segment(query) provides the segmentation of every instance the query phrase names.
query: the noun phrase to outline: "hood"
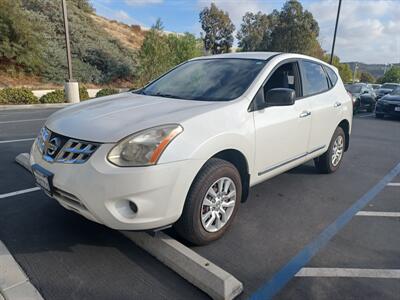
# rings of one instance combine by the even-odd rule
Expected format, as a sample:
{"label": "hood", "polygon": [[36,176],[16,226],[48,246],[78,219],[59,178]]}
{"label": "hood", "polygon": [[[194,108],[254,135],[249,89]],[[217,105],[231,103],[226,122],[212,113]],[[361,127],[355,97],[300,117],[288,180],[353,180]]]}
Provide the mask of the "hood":
{"label": "hood", "polygon": [[377,93],[382,95],[385,94],[389,93],[393,91],[392,89],[387,89],[381,88],[377,90]]}
{"label": "hood", "polygon": [[400,102],[400,95],[392,95],[388,94],[386,95],[380,99],[382,100],[380,101],[396,102]]}
{"label": "hood", "polygon": [[196,115],[201,114],[213,109],[218,106],[226,105],[226,102],[212,102],[174,99],[141,95],[128,92],[88,101],[65,108],[57,112],[50,116],[46,123],[46,127],[59,134],[78,139],[95,142],[108,143],[116,142],[129,135],[144,129],[165,124],[180,123]]}

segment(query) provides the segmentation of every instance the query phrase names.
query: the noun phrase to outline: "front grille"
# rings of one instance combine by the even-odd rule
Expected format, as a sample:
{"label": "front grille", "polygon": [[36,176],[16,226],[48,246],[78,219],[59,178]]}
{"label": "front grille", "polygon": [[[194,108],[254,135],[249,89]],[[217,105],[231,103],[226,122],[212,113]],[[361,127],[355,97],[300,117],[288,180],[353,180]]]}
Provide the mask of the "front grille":
{"label": "front grille", "polygon": [[67,163],[75,163],[79,164],[85,162],[97,148],[98,146],[92,143],[79,141],[71,139],[67,141],[67,142],[62,149],[58,154],[56,158],[56,162]]}
{"label": "front grille", "polygon": [[37,139],[37,146],[43,157],[43,159],[49,162],[54,162],[72,164],[81,164],[87,161],[94,152],[96,151],[100,144],[86,141],[79,140],[67,137],[56,133],[51,131],[44,127],[40,131],[39,135]]}

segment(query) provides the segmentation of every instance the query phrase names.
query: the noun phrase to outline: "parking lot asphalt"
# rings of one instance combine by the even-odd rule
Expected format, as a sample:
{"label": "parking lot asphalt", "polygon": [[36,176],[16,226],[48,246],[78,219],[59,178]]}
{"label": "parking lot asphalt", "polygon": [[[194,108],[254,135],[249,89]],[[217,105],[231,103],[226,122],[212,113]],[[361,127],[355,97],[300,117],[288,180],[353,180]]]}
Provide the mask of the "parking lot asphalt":
{"label": "parking lot asphalt", "polygon": [[[258,291],[267,285],[284,266],[371,189],[400,162],[400,121],[391,119],[377,120],[370,114],[355,116],[349,151],[345,155],[341,168],[335,174],[321,175],[317,173],[310,162],[252,188],[249,200],[241,206],[232,228],[222,239],[207,246],[191,248],[198,253],[232,274],[244,284],[244,292],[239,299],[263,297]],[[111,230],[64,209],[40,191],[36,191],[0,199],[0,237],[36,287],[46,299],[188,299],[206,299],[206,295],[177,275],[116,231]],[[318,270],[322,268],[359,269],[400,269],[400,218],[356,215],[340,230],[308,261],[302,267]],[[400,292],[399,278],[338,277],[338,273],[328,276],[290,277],[287,284],[274,295],[276,299],[397,299]],[[14,141],[20,139],[27,139],[35,137],[46,117],[54,111],[50,109],[30,110],[0,111],[0,195],[35,187],[34,182],[30,175],[13,161],[18,153],[29,151],[32,140]],[[400,212],[400,186],[386,186],[361,210],[373,212]],[[400,182],[400,176],[396,176],[392,182]]]}

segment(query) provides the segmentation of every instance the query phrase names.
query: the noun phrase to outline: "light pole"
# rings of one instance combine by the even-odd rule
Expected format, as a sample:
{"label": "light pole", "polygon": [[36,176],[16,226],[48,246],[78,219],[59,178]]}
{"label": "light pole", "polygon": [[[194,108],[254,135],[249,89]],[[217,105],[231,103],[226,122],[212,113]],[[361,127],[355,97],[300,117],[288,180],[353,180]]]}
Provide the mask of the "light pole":
{"label": "light pole", "polygon": [[335,45],[336,39],[337,29],[339,20],[341,5],[342,0],[339,0],[338,9],[337,14],[335,27],[333,41],[331,53],[330,60],[330,61],[331,66],[333,62],[334,52]]}
{"label": "light pole", "polygon": [[358,67],[358,63],[355,63],[353,75],[353,79],[352,82],[354,85],[355,81],[355,78]]}
{"label": "light pole", "polygon": [[78,82],[73,80],[72,69],[72,63],[70,43],[69,32],[67,9],[66,0],[62,0],[62,8],[64,23],[65,35],[65,39],[67,56],[68,74],[68,78],[65,84],[65,97],[67,102],[74,103],[80,102],[79,91],[79,86]]}

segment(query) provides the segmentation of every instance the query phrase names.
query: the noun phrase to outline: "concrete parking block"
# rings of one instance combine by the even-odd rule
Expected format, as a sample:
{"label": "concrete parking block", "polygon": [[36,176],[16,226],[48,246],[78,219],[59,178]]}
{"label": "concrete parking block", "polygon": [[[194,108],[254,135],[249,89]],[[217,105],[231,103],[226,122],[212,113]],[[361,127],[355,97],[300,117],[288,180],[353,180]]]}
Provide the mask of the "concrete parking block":
{"label": "concrete parking block", "polygon": [[31,167],[29,161],[29,153],[20,153],[20,154],[16,156],[15,161],[26,169],[30,172],[31,172]]}
{"label": "concrete parking block", "polygon": [[122,231],[122,233],[140,247],[155,257],[188,281],[206,293],[214,299],[233,299],[243,291],[243,284],[230,274],[216,265],[182,244],[176,240],[161,232],[157,232],[154,237],[144,232],[136,232]]}

